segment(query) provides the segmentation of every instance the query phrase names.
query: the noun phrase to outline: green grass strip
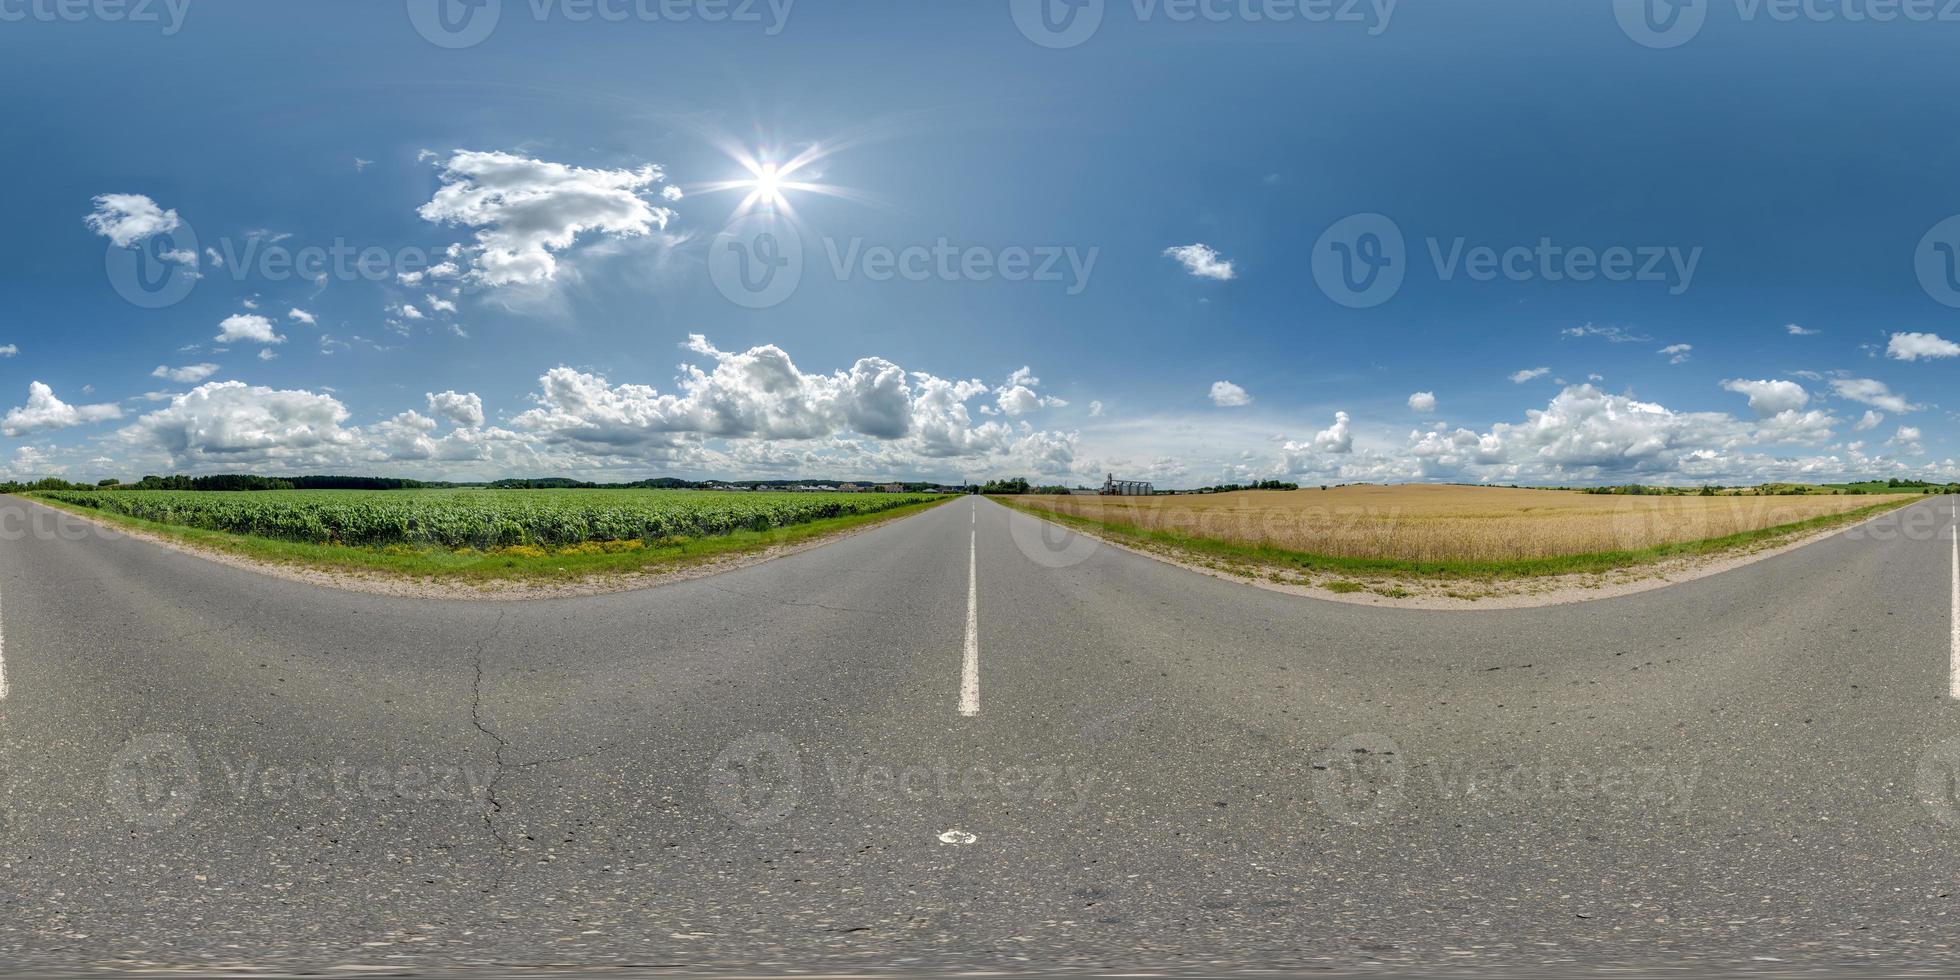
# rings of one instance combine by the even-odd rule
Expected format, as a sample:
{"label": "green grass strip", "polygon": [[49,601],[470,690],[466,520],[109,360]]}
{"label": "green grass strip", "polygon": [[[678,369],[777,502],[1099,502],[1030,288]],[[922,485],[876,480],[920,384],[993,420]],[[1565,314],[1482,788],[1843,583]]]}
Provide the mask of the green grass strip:
{"label": "green grass strip", "polygon": [[744,530],[717,536],[546,549],[521,547],[486,551],[402,546],[364,547],[296,542],[167,524],[34,496],[27,499],[108,525],[150,533],[185,545],[264,562],[339,572],[380,573],[414,578],[469,582],[534,581],[572,581],[596,575],[669,571],[737,555],[793,545],[914,515],[955,498],[949,496],[867,514],[845,515],[767,531]]}

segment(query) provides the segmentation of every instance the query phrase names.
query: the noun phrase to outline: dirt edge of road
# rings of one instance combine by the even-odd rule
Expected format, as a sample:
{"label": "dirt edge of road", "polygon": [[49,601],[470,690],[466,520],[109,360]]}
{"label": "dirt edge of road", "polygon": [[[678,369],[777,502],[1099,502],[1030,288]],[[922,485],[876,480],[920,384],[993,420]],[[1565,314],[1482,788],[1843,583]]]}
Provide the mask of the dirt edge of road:
{"label": "dirt edge of road", "polygon": [[53,506],[44,501],[17,498],[84,521],[114,536],[137,539],[221,565],[309,585],[390,597],[436,600],[506,602],[586,597],[647,589],[722,574],[811,550],[935,510],[936,506],[877,515],[865,523],[785,544],[725,554],[651,570],[592,575],[565,581],[535,580],[504,580],[470,581],[389,574],[385,572],[332,569],[258,559],[205,547],[140,528],[127,527],[79,510]]}
{"label": "dirt edge of road", "polygon": [[[1636,594],[1706,578],[1787,553],[1837,534],[1848,533],[1880,519],[1902,513],[1914,504],[1910,502],[1850,523],[1743,546],[1719,554],[1679,557],[1608,572],[1490,580],[1455,580],[1324,574],[1312,581],[1278,579],[1279,572],[1269,567],[1223,561],[1168,545],[1141,545],[1089,529],[1049,520],[1038,510],[1007,506],[1012,513],[1090,537],[1115,548],[1212,577],[1282,593],[1325,601],[1389,608],[1454,611],[1511,610],[1581,603]],[[1336,581],[1348,588],[1327,588]]]}

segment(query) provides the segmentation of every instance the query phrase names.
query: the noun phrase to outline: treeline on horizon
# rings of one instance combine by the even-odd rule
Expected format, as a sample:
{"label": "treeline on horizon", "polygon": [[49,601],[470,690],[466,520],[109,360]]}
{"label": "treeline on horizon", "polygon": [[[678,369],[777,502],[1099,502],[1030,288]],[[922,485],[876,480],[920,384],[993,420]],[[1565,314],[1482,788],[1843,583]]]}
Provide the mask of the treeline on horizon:
{"label": "treeline on horizon", "polygon": [[[218,474],[194,477],[183,475],[161,476],[147,475],[132,484],[109,478],[92,485],[51,478],[30,482],[0,482],[0,494],[39,491],[130,490],[210,491],[219,492],[301,490],[356,490],[379,491],[434,489],[550,490],[557,489],[708,489],[718,487],[740,487],[750,489],[776,489],[811,485],[840,486],[857,481],[813,480],[695,481],[669,477],[618,483],[597,483],[564,478],[505,479],[485,482],[429,481],[399,478],[320,475],[315,476],[269,477],[247,474]],[[947,485],[926,481],[893,481],[907,492],[919,492]]]}

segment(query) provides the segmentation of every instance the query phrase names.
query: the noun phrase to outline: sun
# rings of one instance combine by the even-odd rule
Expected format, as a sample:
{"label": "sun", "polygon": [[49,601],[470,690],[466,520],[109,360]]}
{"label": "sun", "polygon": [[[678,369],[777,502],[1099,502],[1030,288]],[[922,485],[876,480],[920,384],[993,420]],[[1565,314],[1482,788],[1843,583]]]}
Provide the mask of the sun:
{"label": "sun", "polygon": [[822,176],[810,169],[828,155],[829,148],[814,144],[785,159],[775,152],[763,149],[752,150],[724,144],[724,150],[741,168],[743,173],[732,179],[714,182],[698,188],[700,192],[739,190],[745,194],[735,211],[735,216],[757,211],[778,212],[793,216],[790,192],[804,192],[846,197],[858,196],[841,188],[816,182]]}

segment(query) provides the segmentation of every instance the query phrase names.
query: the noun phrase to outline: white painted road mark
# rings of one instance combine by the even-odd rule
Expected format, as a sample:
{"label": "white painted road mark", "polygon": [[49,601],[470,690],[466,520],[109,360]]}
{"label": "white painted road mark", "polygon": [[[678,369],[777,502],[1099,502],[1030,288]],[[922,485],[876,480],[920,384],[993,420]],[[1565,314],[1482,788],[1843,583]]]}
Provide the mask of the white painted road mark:
{"label": "white painted road mark", "polygon": [[0,700],[4,700],[8,693],[8,687],[5,670],[4,649],[4,628],[3,621],[0,621]]}
{"label": "white painted road mark", "polygon": [[977,529],[970,534],[969,571],[969,589],[959,712],[964,716],[976,716],[980,711],[979,692],[979,641],[977,623]]}
{"label": "white painted road mark", "polygon": [[977,835],[955,829],[950,829],[937,836],[938,840],[943,843],[956,846],[971,844],[977,842]]}

